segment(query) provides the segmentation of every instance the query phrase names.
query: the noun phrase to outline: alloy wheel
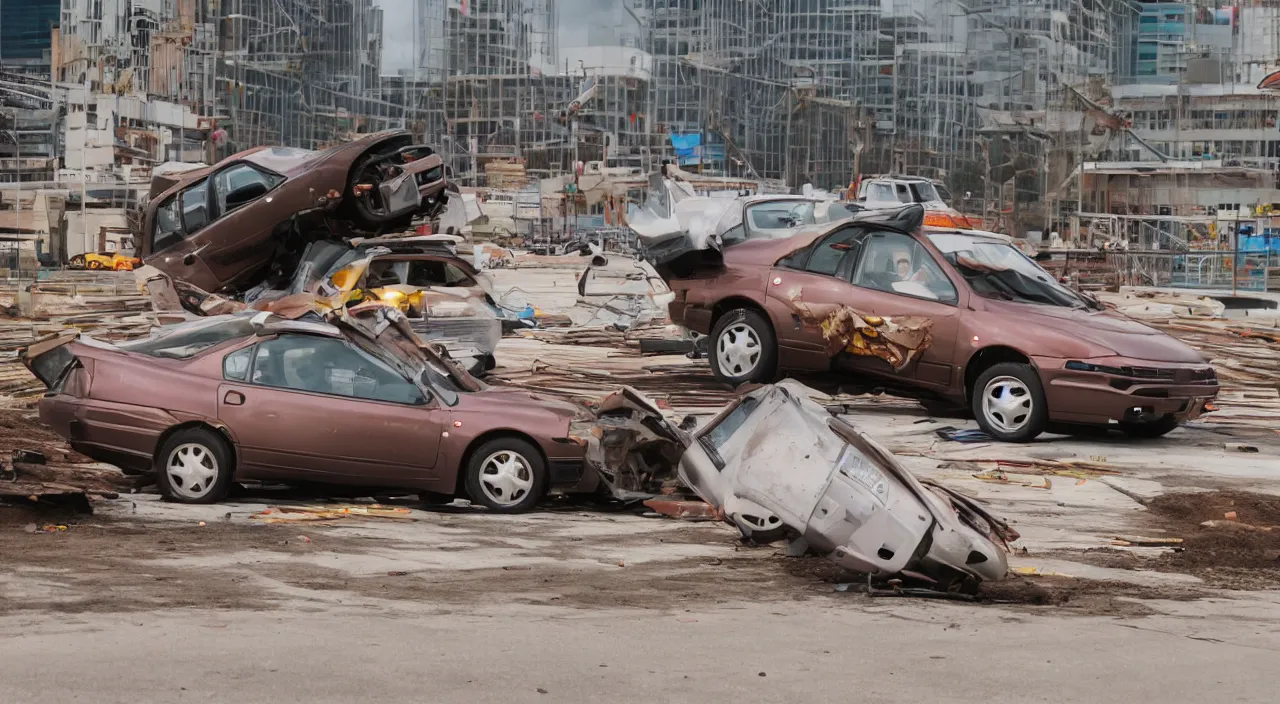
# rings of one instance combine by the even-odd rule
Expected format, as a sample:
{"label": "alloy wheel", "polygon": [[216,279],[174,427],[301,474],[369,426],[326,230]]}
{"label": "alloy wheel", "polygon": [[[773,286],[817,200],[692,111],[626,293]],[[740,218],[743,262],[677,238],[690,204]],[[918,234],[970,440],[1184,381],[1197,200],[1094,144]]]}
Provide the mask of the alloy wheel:
{"label": "alloy wheel", "polygon": [[755,330],[744,322],[724,328],[719,337],[716,347],[717,360],[722,372],[731,377],[744,377],[754,371],[761,357],[762,346]]}
{"label": "alloy wheel", "polygon": [[479,480],[480,487],[488,499],[495,504],[505,507],[514,506],[524,500],[533,489],[534,477],[532,467],[526,458],[519,453],[509,450],[502,450],[489,455],[481,465]]}
{"label": "alloy wheel", "polygon": [[1013,434],[1021,430],[1031,421],[1034,404],[1032,393],[1024,381],[1012,376],[1000,376],[992,379],[983,390],[982,401],[982,410],[989,424],[1003,433]]}
{"label": "alloy wheel", "polygon": [[205,497],[212,489],[219,475],[218,461],[211,451],[203,445],[196,443],[187,443],[177,447],[170,453],[165,469],[174,492],[182,497],[195,500]]}

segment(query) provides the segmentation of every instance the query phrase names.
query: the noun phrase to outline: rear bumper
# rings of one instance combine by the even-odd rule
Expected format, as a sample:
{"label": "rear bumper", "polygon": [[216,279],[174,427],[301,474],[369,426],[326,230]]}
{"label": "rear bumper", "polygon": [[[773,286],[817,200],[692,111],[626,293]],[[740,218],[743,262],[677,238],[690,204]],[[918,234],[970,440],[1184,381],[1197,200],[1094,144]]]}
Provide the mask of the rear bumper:
{"label": "rear bumper", "polygon": [[1202,413],[1206,404],[1217,396],[1220,387],[1209,364],[1176,364],[1119,358],[1072,360],[1052,358],[1033,358],[1043,382],[1051,420],[1065,423],[1104,424],[1114,421],[1152,420],[1170,415],[1180,421],[1194,419]]}

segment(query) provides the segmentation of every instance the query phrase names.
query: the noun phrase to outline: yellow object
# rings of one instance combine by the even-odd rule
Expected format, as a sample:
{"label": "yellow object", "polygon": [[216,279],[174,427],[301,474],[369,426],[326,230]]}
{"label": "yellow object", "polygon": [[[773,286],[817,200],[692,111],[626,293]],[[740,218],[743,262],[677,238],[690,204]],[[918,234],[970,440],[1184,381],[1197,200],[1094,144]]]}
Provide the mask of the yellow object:
{"label": "yellow object", "polygon": [[345,291],[355,286],[362,271],[357,271],[357,268],[353,266],[347,266],[335,273],[330,280],[333,286],[340,290]]}

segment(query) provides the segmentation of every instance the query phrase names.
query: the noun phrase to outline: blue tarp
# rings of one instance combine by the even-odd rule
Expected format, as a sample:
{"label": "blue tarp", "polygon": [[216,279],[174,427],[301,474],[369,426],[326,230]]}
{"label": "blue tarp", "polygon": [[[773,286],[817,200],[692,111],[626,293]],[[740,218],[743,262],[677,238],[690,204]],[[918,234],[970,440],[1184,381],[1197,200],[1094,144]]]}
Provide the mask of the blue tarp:
{"label": "blue tarp", "polygon": [[671,134],[670,139],[680,165],[696,164],[701,160],[702,135],[698,133],[681,135]]}

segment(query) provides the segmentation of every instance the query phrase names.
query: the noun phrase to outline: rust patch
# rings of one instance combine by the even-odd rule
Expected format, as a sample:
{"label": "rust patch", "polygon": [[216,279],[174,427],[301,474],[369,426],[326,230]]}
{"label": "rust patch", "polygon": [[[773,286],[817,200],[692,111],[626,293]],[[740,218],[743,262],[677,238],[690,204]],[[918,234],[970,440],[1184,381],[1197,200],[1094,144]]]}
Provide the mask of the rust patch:
{"label": "rust patch", "polygon": [[910,316],[895,318],[865,315],[847,306],[842,306],[828,315],[821,325],[824,338],[827,342],[827,353],[832,356],[842,351],[861,356],[873,356],[884,360],[896,371],[901,371],[919,356],[932,342],[931,332],[933,321],[927,318]]}

